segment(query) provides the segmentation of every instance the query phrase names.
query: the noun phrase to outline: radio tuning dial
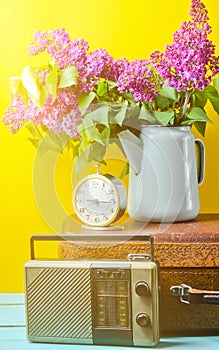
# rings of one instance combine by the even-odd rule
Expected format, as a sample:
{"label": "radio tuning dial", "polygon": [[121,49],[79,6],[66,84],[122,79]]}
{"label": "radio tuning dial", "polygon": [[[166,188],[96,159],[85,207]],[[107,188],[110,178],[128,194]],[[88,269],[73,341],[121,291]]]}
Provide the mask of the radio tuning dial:
{"label": "radio tuning dial", "polygon": [[150,324],[150,318],[148,314],[144,313],[139,313],[136,317],[136,321],[139,326],[144,327],[148,327]]}
{"label": "radio tuning dial", "polygon": [[149,286],[146,282],[140,281],[142,282],[138,282],[135,286],[135,289],[136,293],[140,296],[148,296],[150,292],[150,290]]}

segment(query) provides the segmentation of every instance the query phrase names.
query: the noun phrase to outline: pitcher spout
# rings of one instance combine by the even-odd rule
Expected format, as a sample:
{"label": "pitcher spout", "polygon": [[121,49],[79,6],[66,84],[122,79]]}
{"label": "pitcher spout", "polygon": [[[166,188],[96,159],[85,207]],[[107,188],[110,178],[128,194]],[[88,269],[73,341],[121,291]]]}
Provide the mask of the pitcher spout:
{"label": "pitcher spout", "polygon": [[121,143],[126,156],[130,165],[133,169],[136,175],[140,174],[141,169],[142,157],[142,148],[143,144],[141,139],[128,130],[124,130],[118,134],[119,139]]}

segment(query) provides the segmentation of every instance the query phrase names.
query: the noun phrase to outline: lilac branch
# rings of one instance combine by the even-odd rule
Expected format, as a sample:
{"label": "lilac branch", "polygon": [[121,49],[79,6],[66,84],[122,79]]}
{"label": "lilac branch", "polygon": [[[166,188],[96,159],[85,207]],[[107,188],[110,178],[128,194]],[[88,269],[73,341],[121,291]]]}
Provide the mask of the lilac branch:
{"label": "lilac branch", "polygon": [[184,104],[183,104],[182,119],[185,117],[187,110],[189,101],[191,96],[191,92],[187,91],[186,91]]}

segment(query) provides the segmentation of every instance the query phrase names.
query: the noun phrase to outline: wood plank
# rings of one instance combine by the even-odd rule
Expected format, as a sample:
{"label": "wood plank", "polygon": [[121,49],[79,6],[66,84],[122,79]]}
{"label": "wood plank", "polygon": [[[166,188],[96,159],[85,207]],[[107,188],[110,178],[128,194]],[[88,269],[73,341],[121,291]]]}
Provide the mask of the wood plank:
{"label": "wood plank", "polygon": [[26,340],[26,327],[22,326],[23,327],[4,327],[0,326],[0,343],[1,345],[1,341],[14,340]]}
{"label": "wood plank", "polygon": [[[7,327],[4,329],[0,327],[0,349],[7,350],[30,350],[34,348],[36,350],[66,350],[66,346],[65,344],[53,344],[35,343],[31,343],[27,341],[24,327],[16,328],[18,327]],[[204,349],[213,350],[218,350],[219,338],[218,336],[213,336],[199,337],[178,337],[162,338],[160,344],[156,348],[162,348],[174,350],[183,350],[187,349],[196,350]],[[88,349],[87,345],[81,345],[73,344],[67,346],[73,350],[83,350]],[[90,350],[99,350],[100,346],[95,346],[89,345]],[[107,346],[101,346],[101,350],[107,350],[110,348]],[[121,350],[121,347],[113,346],[113,350]],[[129,350],[132,348],[123,347],[124,350]]]}
{"label": "wood plank", "polygon": [[[80,345],[74,344],[76,345],[56,344],[35,343],[31,343],[26,340],[10,340],[12,339],[5,341],[0,341],[0,349],[5,350],[35,350],[87,350],[109,350],[109,346],[95,346],[89,345],[89,349],[87,345]],[[134,348],[124,348],[118,347],[113,346],[113,350],[130,350]]]}
{"label": "wood plank", "polygon": [[[32,350],[34,347],[34,350],[66,350],[67,347],[72,350],[87,350],[89,346],[74,344],[70,345],[60,344],[34,343],[30,343],[26,338],[25,317],[24,302],[24,298],[23,294],[0,294],[0,349],[5,350]],[[194,336],[192,337],[170,337],[162,338],[156,349],[185,350],[185,349],[198,350],[218,350],[219,336]],[[90,345],[90,350],[100,350],[100,346]],[[101,350],[108,350],[110,346],[101,346]],[[117,346],[113,346],[113,350],[121,350],[121,347]],[[129,350],[132,348],[123,347],[124,350]],[[10,322],[10,326],[6,325]]]}
{"label": "wood plank", "polygon": [[24,304],[24,294],[22,293],[0,293],[0,305],[4,304]]}
{"label": "wood plank", "polygon": [[25,314],[24,305],[16,305],[10,304],[12,305],[0,305],[0,326],[25,326]]}
{"label": "wood plank", "polygon": [[[187,349],[196,350],[218,350],[218,337],[176,337],[172,338],[162,339],[160,343],[155,349],[178,350],[183,350]],[[33,350],[31,349],[38,350],[66,350],[66,348],[73,350],[88,350],[88,345],[75,345],[55,344],[31,343],[26,340],[9,340],[0,342],[1,349],[6,350]],[[89,345],[89,350],[109,350],[109,346],[95,346]],[[113,346],[113,350],[128,350],[135,349],[130,347],[123,347]]]}

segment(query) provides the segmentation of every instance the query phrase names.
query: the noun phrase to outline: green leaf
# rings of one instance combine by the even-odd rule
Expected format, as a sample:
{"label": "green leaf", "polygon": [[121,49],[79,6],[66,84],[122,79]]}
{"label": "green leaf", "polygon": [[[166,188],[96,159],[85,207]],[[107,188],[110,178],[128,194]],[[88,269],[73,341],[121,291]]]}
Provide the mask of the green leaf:
{"label": "green leaf", "polygon": [[22,83],[25,88],[30,96],[33,96],[34,99],[39,100],[40,96],[40,91],[38,79],[35,74],[33,68],[29,66],[25,66],[22,72],[21,80],[22,78]]}
{"label": "green leaf", "polygon": [[214,109],[217,113],[219,116],[219,96],[218,92],[216,88],[210,85],[206,87],[204,91],[211,103]]}
{"label": "green leaf", "polygon": [[218,93],[219,93],[219,77],[215,77],[213,81],[213,84]]}
{"label": "green leaf", "polygon": [[44,139],[49,149],[53,151],[58,153],[62,152],[63,148],[63,145],[60,136],[51,130],[48,130],[46,136],[45,135]]}
{"label": "green leaf", "polygon": [[115,116],[114,119],[115,123],[121,126],[123,125],[123,122],[125,118],[126,114],[127,107],[128,105],[128,101],[125,101],[123,105],[122,103],[122,106]]}
{"label": "green leaf", "polygon": [[78,73],[77,68],[73,66],[70,66],[65,69],[66,70],[60,71],[60,75],[58,87],[60,88],[64,88],[76,85],[77,83]]}
{"label": "green leaf", "polygon": [[79,156],[82,152],[83,154],[87,148],[88,148],[90,144],[88,140],[87,139],[85,131],[83,128],[83,124],[82,126],[81,124],[82,128],[80,132],[81,137],[82,137],[78,150]]}
{"label": "green leaf", "polygon": [[111,132],[111,129],[109,127],[105,127],[101,132],[100,134],[101,138],[101,140],[105,143],[103,144],[107,145],[109,144],[109,140]]}
{"label": "green leaf", "polygon": [[53,97],[53,101],[55,101],[56,97],[57,90],[58,78],[58,69],[56,65],[52,68],[52,69],[48,74],[46,78],[46,87],[48,91],[52,96]]}
{"label": "green leaf", "polygon": [[133,93],[128,92],[124,92],[123,94],[122,92],[122,96],[124,100],[126,100],[131,104],[135,104],[136,103],[132,94]]}
{"label": "green leaf", "polygon": [[97,94],[102,97],[107,91],[107,87],[105,82],[102,80],[101,79],[98,83],[97,90]]}
{"label": "green leaf", "polygon": [[209,99],[212,97],[218,97],[218,93],[215,87],[211,85],[207,85],[209,86],[205,87],[204,91],[206,95],[207,95]]}
{"label": "green leaf", "polygon": [[91,120],[103,125],[108,126],[109,124],[108,116],[109,106],[106,104],[102,105],[97,105],[98,107],[91,112],[86,115],[85,118],[87,122],[87,120],[91,121]]}
{"label": "green leaf", "polygon": [[193,107],[187,115],[187,119],[191,120],[193,122],[199,121],[200,122],[211,122],[211,121],[207,116],[205,112],[202,108],[198,107]]}
{"label": "green leaf", "polygon": [[111,89],[115,88],[117,85],[117,83],[111,80],[107,80],[107,84],[110,88]]}
{"label": "green leaf", "polygon": [[212,97],[213,98],[209,99],[213,107],[213,108],[217,113],[219,116],[219,97],[216,98]]}
{"label": "green leaf", "polygon": [[206,128],[206,124],[205,122],[201,122],[197,121],[198,122],[194,122],[194,124],[193,124],[197,131],[204,137],[205,135]]}
{"label": "green leaf", "polygon": [[84,93],[80,94],[78,102],[78,106],[80,111],[82,115],[86,112],[89,106],[94,99],[96,95],[94,92],[89,92],[91,93]]}
{"label": "green leaf", "polygon": [[24,125],[32,135],[33,135],[34,139],[41,139],[43,136],[40,131],[38,127],[35,123],[31,122],[28,122],[24,124]]}
{"label": "green leaf", "polygon": [[79,155],[79,150],[80,144],[79,142],[75,144],[75,143],[70,140],[69,140],[68,144],[68,148],[71,149],[72,149],[72,151],[73,159]]}
{"label": "green leaf", "polygon": [[101,143],[104,144],[104,142],[102,142],[101,136],[98,130],[96,129],[95,125],[93,125],[89,127],[85,127],[85,131],[86,135],[87,138]]}
{"label": "green leaf", "polygon": [[159,95],[164,96],[162,97],[166,97],[174,101],[177,101],[179,99],[179,95],[176,89],[173,88],[167,85],[167,82],[165,82],[162,87],[159,93]]}
{"label": "green leaf", "polygon": [[25,103],[26,107],[28,107],[28,95],[27,91],[23,85],[21,81],[20,80],[19,88],[18,86],[18,91],[22,97]]}
{"label": "green leaf", "polygon": [[36,149],[37,147],[38,149],[39,145],[40,139],[36,139],[32,138],[29,137],[28,139]]}
{"label": "green leaf", "polygon": [[39,77],[35,74],[35,70],[29,66],[26,66],[23,70],[21,79],[22,81],[19,86],[19,92],[22,96],[27,106],[28,104],[28,98],[30,98],[33,103],[41,109],[42,109],[46,100],[48,96],[48,91],[46,87],[42,84],[40,82]]}
{"label": "green leaf", "polygon": [[153,125],[156,121],[156,119],[150,111],[148,111],[148,110],[144,104],[143,104],[140,110],[140,112],[138,118],[139,119],[140,119],[150,122],[148,123],[153,123]]}
{"label": "green leaf", "polygon": [[45,86],[41,85],[40,87],[39,85],[40,97],[37,99],[32,95],[29,93],[28,92],[28,96],[35,105],[41,110],[43,109],[45,102],[48,96],[48,91]]}
{"label": "green leaf", "polygon": [[127,161],[122,171],[119,176],[119,179],[123,179],[125,176],[129,174],[129,164]]}
{"label": "green leaf", "polygon": [[101,135],[97,129],[92,119],[88,118],[88,114],[86,117],[80,125],[78,125],[77,129],[83,140],[90,139],[90,140],[99,142],[103,144],[105,143],[103,141],[102,143]]}
{"label": "green leaf", "polygon": [[103,159],[106,152],[106,146],[98,142],[95,142],[90,145],[89,160],[92,161],[92,160],[97,162],[101,162]]}
{"label": "green leaf", "polygon": [[154,111],[154,115],[159,122],[163,125],[168,125],[168,124],[171,120],[174,115],[174,112],[172,111],[166,112]]}
{"label": "green leaf", "polygon": [[21,83],[21,77],[17,76],[13,77],[10,77],[9,80],[10,88],[13,94],[13,95],[17,95],[18,91],[19,91],[19,87]]}
{"label": "green leaf", "polygon": [[208,97],[207,96],[204,91],[201,91],[197,90],[192,94],[191,98],[192,102],[192,106],[195,107],[205,108],[203,107],[206,105]]}
{"label": "green leaf", "polygon": [[167,98],[163,96],[162,96],[159,94],[155,100],[157,107],[163,110],[164,109],[168,107],[169,106],[169,102]]}

